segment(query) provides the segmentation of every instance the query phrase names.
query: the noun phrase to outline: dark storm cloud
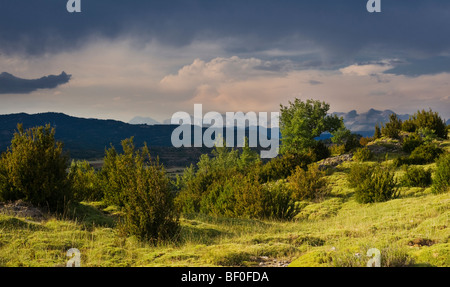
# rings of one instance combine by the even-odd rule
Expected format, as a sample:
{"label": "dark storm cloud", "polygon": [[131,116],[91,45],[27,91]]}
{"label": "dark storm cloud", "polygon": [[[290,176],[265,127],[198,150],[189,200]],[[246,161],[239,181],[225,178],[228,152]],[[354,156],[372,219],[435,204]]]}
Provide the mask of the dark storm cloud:
{"label": "dark storm cloud", "polygon": [[384,72],[388,74],[404,75],[412,77],[422,75],[430,75],[437,74],[443,72],[450,73],[450,57],[439,56],[437,57],[433,57],[426,59],[412,59],[409,61],[400,63],[396,67],[386,71]]}
{"label": "dark storm cloud", "polygon": [[246,0],[182,0],[146,1],[100,0],[92,1],[82,0],[82,13],[69,14],[65,9],[66,1],[56,0],[0,0],[0,50],[6,53],[22,50],[26,53],[35,55],[78,47],[94,36],[112,39],[122,36],[133,36],[143,43],[155,39],[167,45],[181,47],[190,43],[194,40],[211,40],[233,38],[233,43],[224,48],[229,51],[255,52],[271,49],[302,49],[302,43],[311,43],[323,49],[333,57],[341,59],[355,56],[360,50],[375,45],[378,53],[419,53],[423,55],[433,55],[450,49],[450,39],[448,35],[450,24],[450,1],[432,0],[388,1],[382,0],[382,13],[367,13],[365,0]]}
{"label": "dark storm cloud", "polygon": [[60,85],[67,83],[70,79],[71,75],[68,75],[64,72],[57,76],[53,75],[45,76],[39,79],[23,79],[16,77],[8,73],[4,72],[0,74],[0,94],[26,94],[30,93],[39,89],[51,89],[55,88]]}

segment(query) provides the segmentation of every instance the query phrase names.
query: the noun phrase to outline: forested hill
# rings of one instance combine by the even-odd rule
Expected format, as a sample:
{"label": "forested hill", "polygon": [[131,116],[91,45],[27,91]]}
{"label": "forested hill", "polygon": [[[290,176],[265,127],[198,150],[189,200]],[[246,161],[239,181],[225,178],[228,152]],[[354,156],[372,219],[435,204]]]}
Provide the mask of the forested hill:
{"label": "forested hill", "polygon": [[[121,141],[127,138],[134,137],[134,142],[137,147],[142,147],[145,141],[149,147],[153,157],[159,156],[162,163],[168,166],[182,166],[189,165],[196,162],[202,153],[207,153],[211,150],[207,148],[184,148],[178,149],[173,147],[171,141],[172,133],[177,126],[164,124],[158,125],[143,125],[130,124],[114,120],[89,119],[73,117],[62,113],[50,113],[32,114],[21,113],[17,114],[0,115],[0,152],[6,151],[17,128],[17,123],[22,123],[25,129],[38,126],[44,126],[48,124],[55,128],[55,134],[56,140],[64,142],[64,149],[69,152],[71,157],[77,159],[86,159],[90,160],[103,158],[105,154],[105,149],[112,145],[120,150],[121,145]],[[226,129],[223,136],[226,137]],[[245,134],[248,135],[248,128]]]}
{"label": "forested hill", "polygon": [[42,126],[49,124],[56,129],[55,139],[64,142],[64,148],[69,151],[71,156],[75,158],[98,158],[104,155],[105,148],[110,147],[110,143],[119,148],[121,140],[134,136],[136,146],[142,146],[145,141],[151,147],[171,147],[171,135],[176,126],[168,125],[134,125],[125,123],[120,121],[78,118],[59,113],[44,113],[31,115],[23,113],[18,114],[0,115],[0,151],[5,151],[10,144],[12,138],[14,133],[17,129],[17,124],[22,123],[25,129],[37,126]]}

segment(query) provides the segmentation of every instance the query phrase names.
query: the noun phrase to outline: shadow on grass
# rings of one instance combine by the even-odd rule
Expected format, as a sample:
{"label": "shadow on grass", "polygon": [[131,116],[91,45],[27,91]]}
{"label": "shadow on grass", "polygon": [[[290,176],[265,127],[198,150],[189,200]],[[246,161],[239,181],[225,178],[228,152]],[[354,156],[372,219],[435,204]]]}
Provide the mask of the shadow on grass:
{"label": "shadow on grass", "polygon": [[115,218],[111,215],[104,212],[93,206],[87,204],[81,203],[72,204],[67,212],[65,217],[70,220],[73,220],[83,224],[87,227],[99,226],[112,228],[116,226],[116,222]]}
{"label": "shadow on grass", "polygon": [[206,223],[220,225],[230,226],[234,226],[238,227],[240,226],[256,228],[262,228],[269,227],[270,224],[258,219],[239,218],[223,217],[216,217],[207,215],[199,214],[183,214],[183,218],[190,220],[197,220]]}
{"label": "shadow on grass", "polygon": [[194,242],[198,244],[204,244],[208,245],[213,243],[215,239],[219,238],[219,237],[228,235],[228,233],[212,228],[205,228],[193,226],[189,226],[183,225],[185,226],[181,226],[180,235],[179,233],[180,243],[184,242]]}
{"label": "shadow on grass", "polygon": [[13,217],[0,217],[0,230],[19,230],[40,231],[48,229],[44,226],[36,223],[28,222],[24,219],[21,219]]}

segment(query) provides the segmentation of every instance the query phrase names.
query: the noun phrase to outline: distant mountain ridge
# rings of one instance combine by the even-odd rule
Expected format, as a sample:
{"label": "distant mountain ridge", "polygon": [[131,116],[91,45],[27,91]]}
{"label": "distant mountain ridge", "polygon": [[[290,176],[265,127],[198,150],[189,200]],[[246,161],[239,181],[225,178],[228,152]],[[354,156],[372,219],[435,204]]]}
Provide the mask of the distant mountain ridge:
{"label": "distant mountain ridge", "polygon": [[128,122],[129,124],[138,125],[142,124],[151,125],[156,125],[161,124],[161,123],[154,119],[149,117],[146,117],[136,116]]}
{"label": "distant mountain ridge", "polygon": [[[375,128],[375,124],[383,124],[390,121],[389,120],[390,115],[396,113],[393,111],[388,109],[386,110],[377,110],[372,108],[367,111],[368,112],[358,113],[355,109],[347,113],[343,112],[335,112],[330,115],[336,115],[340,117],[343,117],[345,126],[353,132],[355,133],[359,133],[365,136],[369,136],[373,135]],[[146,124],[150,125],[157,124],[159,123],[155,120],[148,117],[136,117],[128,123],[135,124]],[[408,114],[397,114],[401,120],[405,120],[409,119],[410,115]],[[258,125],[254,122],[249,123],[247,122],[244,124],[248,127]],[[170,124],[172,119],[167,119],[163,121],[163,124]],[[224,124],[226,124],[226,115],[222,115]],[[194,118],[191,114],[191,122],[194,122]],[[448,120],[446,124],[450,124],[450,120]]]}
{"label": "distant mountain ridge", "polygon": [[[336,116],[343,117],[345,126],[354,133],[358,133],[364,136],[372,136],[374,132],[376,124],[383,124],[390,121],[389,120],[390,115],[395,113],[394,111],[388,110],[381,111],[381,110],[370,109],[370,110],[364,113],[358,113],[355,109],[347,113],[337,112],[331,114]],[[409,119],[410,115],[408,114],[396,114],[401,120],[405,120]]]}
{"label": "distant mountain ridge", "polygon": [[15,131],[18,123],[22,123],[25,128],[29,128],[49,124],[56,129],[55,137],[64,143],[65,148],[70,151],[71,156],[78,158],[88,158],[100,156],[104,153],[105,148],[109,148],[111,143],[114,147],[119,147],[122,140],[133,136],[137,146],[142,146],[145,141],[150,146],[167,147],[172,145],[170,140],[173,129],[177,126],[163,125],[132,125],[120,121],[112,120],[89,119],[73,117],[60,113],[43,113],[31,115],[24,113],[17,114],[0,115],[0,151],[5,151],[9,145]]}
{"label": "distant mountain ridge", "polygon": [[[121,141],[127,138],[134,137],[134,142],[137,147],[142,147],[146,142],[151,151],[155,151],[153,155],[161,157],[161,162],[166,163],[169,161],[173,165],[195,162],[202,153],[207,153],[210,149],[205,147],[201,148],[173,148],[171,138],[173,132],[179,125],[169,125],[157,124],[153,125],[141,124],[130,124],[115,120],[107,120],[79,118],[66,115],[62,113],[50,113],[31,114],[24,113],[4,115],[0,115],[0,152],[6,151],[10,144],[14,134],[17,129],[17,124],[22,122],[24,129],[49,124],[55,128],[55,139],[64,143],[64,149],[69,152],[71,157],[77,159],[99,159],[104,157],[105,149],[113,145],[116,149],[121,150]],[[224,130],[223,137],[226,136],[227,130]],[[192,135],[194,135],[193,127],[191,128]],[[239,140],[244,140],[235,138],[235,143]],[[246,128],[246,135],[250,131]],[[203,132],[207,129],[203,127]]]}

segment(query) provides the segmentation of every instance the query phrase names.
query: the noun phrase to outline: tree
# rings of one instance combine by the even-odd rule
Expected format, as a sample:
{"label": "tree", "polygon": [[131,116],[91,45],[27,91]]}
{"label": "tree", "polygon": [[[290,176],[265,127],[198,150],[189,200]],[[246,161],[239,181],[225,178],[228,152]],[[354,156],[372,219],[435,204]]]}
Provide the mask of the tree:
{"label": "tree", "polygon": [[378,124],[375,125],[374,139],[378,139],[381,138],[381,130]]}
{"label": "tree", "polygon": [[395,139],[399,138],[399,135],[402,128],[402,122],[395,113],[394,113],[390,115],[390,121],[384,125],[381,129],[381,132],[383,136]]}
{"label": "tree", "polygon": [[361,146],[360,141],[361,136],[354,134],[343,125],[341,125],[343,126],[336,131],[332,133],[333,137],[332,136],[331,141],[335,144],[340,145],[344,145],[345,147],[345,151],[348,152],[352,150]]}
{"label": "tree", "polygon": [[67,175],[67,170],[69,166],[69,157],[63,152],[62,143],[55,140],[55,129],[48,125],[25,130],[21,124],[18,124],[16,132],[7,151],[2,156],[0,162],[1,169],[0,174],[0,200],[23,200],[29,202],[34,205],[48,208],[52,211],[63,211],[66,206],[72,199],[73,194],[70,182]]}
{"label": "tree", "polygon": [[281,109],[280,120],[281,142],[282,140],[281,151],[282,154],[293,153],[302,153],[307,152],[317,144],[315,138],[320,136],[323,132],[334,132],[343,126],[343,119],[336,116],[327,115],[330,106],[326,103],[310,99],[304,102],[296,98],[294,102],[289,102],[289,106],[280,105]]}
{"label": "tree", "polygon": [[420,129],[427,129],[433,132],[437,137],[445,139],[447,138],[447,133],[445,121],[441,118],[437,112],[433,112],[431,109],[428,111],[422,110],[415,113],[411,118],[405,122],[409,123],[404,125],[408,126],[403,128],[411,131],[416,131]]}
{"label": "tree", "polygon": [[341,145],[346,143],[348,139],[349,139],[351,135],[351,131],[343,126],[333,133],[332,134],[333,138],[332,136],[331,141],[335,144]]}

